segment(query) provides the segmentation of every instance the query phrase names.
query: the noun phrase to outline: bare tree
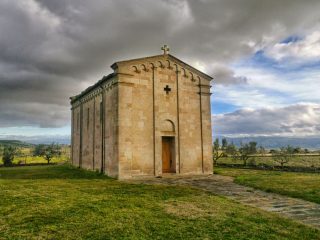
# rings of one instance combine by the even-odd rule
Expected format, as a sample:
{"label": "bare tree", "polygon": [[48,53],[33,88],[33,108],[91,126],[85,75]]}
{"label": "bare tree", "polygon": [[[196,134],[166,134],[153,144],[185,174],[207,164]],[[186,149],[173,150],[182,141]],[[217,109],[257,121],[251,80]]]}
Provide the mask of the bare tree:
{"label": "bare tree", "polygon": [[33,155],[36,156],[40,156],[44,157],[44,158],[47,162],[49,164],[53,157],[56,157],[61,155],[61,147],[57,144],[51,143],[53,144],[48,145],[40,144],[36,146],[33,152]]}
{"label": "bare tree", "polygon": [[265,156],[267,152],[265,148],[262,146],[260,146],[258,152],[261,156]]}
{"label": "bare tree", "polygon": [[234,160],[236,160],[238,156],[238,152],[237,148],[234,144],[233,142],[229,144],[228,144],[226,148],[226,151],[225,151],[228,156],[232,156],[230,157]]}
{"label": "bare tree", "polygon": [[275,151],[272,155],[275,162],[279,163],[281,166],[282,169],[286,163],[287,164],[292,158],[294,153],[294,148],[288,145],[287,147],[281,147],[279,151]]}
{"label": "bare tree", "polygon": [[219,140],[220,139],[216,138],[213,145],[213,159],[214,165],[216,165],[218,160],[219,159],[224,156],[224,152],[220,150],[220,147]]}
{"label": "bare tree", "polygon": [[225,138],[222,139],[222,144],[221,148],[224,150],[227,148],[228,144],[227,139]]}
{"label": "bare tree", "polygon": [[242,144],[241,142],[241,145],[239,149],[239,156],[242,161],[243,161],[243,165],[246,166],[249,158],[253,156],[252,155],[257,153],[257,148],[256,150],[257,143],[255,142],[248,142],[250,143]]}

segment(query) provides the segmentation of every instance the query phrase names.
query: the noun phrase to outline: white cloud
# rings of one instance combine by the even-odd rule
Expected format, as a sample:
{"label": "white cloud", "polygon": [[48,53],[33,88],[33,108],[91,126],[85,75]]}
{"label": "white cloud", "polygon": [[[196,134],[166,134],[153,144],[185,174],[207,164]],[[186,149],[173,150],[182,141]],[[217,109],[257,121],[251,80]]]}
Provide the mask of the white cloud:
{"label": "white cloud", "polygon": [[259,108],[276,106],[279,107],[286,105],[289,103],[284,96],[278,95],[280,96],[273,96],[267,93],[262,90],[256,89],[248,85],[243,86],[245,87],[233,86],[226,86],[218,85],[212,88],[213,93],[212,97],[220,102],[224,102],[225,103],[234,105],[240,108],[250,108],[255,109]]}
{"label": "white cloud", "polygon": [[289,106],[278,108],[245,109],[238,110],[232,113],[213,115],[213,127],[215,134],[221,135],[240,136],[316,136],[320,136],[320,104],[295,104]]}
{"label": "white cloud", "polygon": [[305,69],[296,71],[282,72],[274,71],[271,69],[266,69],[248,66],[234,67],[235,74],[242,76],[246,76],[246,85],[240,87],[238,86],[216,86],[215,91],[219,100],[236,105],[243,108],[253,108],[255,109],[269,106],[277,107],[286,106],[290,104],[301,102],[311,102],[320,103],[320,97],[319,91],[320,81],[320,70],[316,68]]}
{"label": "white cloud", "polygon": [[288,60],[289,61],[296,61],[300,62],[309,61],[320,60],[320,31],[314,31],[308,35],[303,39],[295,41],[291,41],[286,43],[278,43],[266,49],[266,55],[278,61]]}

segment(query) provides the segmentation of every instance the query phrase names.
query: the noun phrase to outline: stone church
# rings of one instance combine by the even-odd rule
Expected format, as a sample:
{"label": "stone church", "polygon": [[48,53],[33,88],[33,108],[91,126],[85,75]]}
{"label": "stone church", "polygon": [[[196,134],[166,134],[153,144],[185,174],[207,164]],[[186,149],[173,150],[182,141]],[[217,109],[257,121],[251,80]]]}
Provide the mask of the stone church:
{"label": "stone church", "polygon": [[161,176],[165,174],[212,174],[213,169],[212,156],[212,139],[210,101],[210,85],[211,77],[168,53],[169,49],[166,45],[161,49],[165,52],[160,55],[116,62],[111,66],[113,72],[79,94],[71,98],[72,112],[72,147],[71,156],[73,165],[83,168],[100,171],[112,177],[121,178],[129,178],[137,176]]}

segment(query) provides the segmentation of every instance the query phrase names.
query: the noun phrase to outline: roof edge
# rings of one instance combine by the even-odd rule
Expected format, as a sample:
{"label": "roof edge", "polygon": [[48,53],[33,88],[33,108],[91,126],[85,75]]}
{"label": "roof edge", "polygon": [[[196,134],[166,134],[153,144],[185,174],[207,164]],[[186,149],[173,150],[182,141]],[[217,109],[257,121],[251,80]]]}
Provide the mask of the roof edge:
{"label": "roof edge", "polygon": [[194,70],[210,80],[214,79],[213,78],[213,77],[199,70],[187,63],[174,56],[170,54],[168,54],[168,56],[175,60],[176,61],[177,61],[190,68]]}
{"label": "roof edge", "polygon": [[99,86],[100,86],[105,82],[112,78],[113,77],[117,75],[114,73],[112,73],[106,76],[102,76],[104,77],[93,85],[90,86],[83,91],[79,94],[74,96],[71,96],[69,99],[71,100],[71,104],[78,100],[79,99],[84,96],[88,93],[93,90]]}
{"label": "roof edge", "polygon": [[114,71],[115,70],[117,69],[119,64],[122,64],[134,61],[146,60],[158,57],[163,57],[172,58],[170,59],[180,63],[182,65],[192,69],[193,70],[198,73],[198,74],[203,76],[203,77],[208,79],[209,81],[213,79],[211,76],[197,69],[189,64],[174,56],[170,54],[165,54],[167,55],[162,54],[161,55],[157,55],[146,57],[144,57],[132,59],[120,61],[117,61],[111,65],[111,67]]}

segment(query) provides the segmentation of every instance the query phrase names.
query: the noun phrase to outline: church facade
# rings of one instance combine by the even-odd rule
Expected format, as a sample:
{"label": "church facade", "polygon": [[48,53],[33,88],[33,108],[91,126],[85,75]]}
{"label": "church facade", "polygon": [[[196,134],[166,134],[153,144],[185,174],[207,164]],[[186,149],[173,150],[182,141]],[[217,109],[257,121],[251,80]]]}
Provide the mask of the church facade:
{"label": "church facade", "polygon": [[168,49],[164,47],[164,54],[155,56],[117,62],[112,65],[113,72],[79,94],[71,98],[72,112],[71,157],[73,166],[100,171],[112,177],[121,178],[129,178],[137,176],[161,176],[168,173],[175,174],[212,174],[213,169],[212,156],[212,140],[210,98],[210,85],[211,77],[187,64],[168,53]]}

